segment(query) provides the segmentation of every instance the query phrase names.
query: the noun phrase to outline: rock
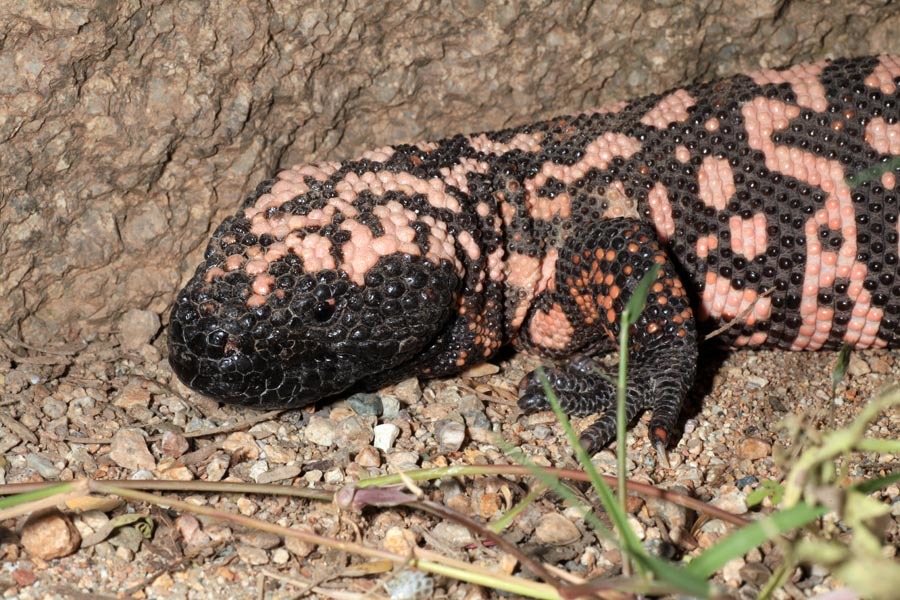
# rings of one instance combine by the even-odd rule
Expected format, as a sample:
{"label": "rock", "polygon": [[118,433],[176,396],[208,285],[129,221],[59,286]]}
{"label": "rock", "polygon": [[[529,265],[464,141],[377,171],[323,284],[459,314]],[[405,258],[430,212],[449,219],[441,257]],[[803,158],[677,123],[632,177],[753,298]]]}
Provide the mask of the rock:
{"label": "rock", "polygon": [[370,393],[357,393],[347,398],[347,402],[356,413],[361,415],[380,416],[383,412],[383,406],[381,398],[378,394]]}
{"label": "rock", "polygon": [[385,534],[382,544],[383,548],[388,551],[401,556],[410,556],[412,549],[416,547],[416,535],[410,530],[394,526],[389,529]]}
{"label": "rock", "polygon": [[127,410],[135,407],[148,408],[151,398],[150,392],[140,384],[133,384],[125,387],[114,399],[114,404],[119,407]]}
{"label": "rock", "polygon": [[22,529],[21,538],[22,545],[30,555],[45,560],[49,560],[70,555],[77,550],[81,542],[81,538],[76,528],[66,516],[54,509],[44,512],[35,514],[29,517]]}
{"label": "rock", "polygon": [[737,449],[737,454],[741,459],[756,460],[765,458],[771,455],[772,447],[770,443],[756,438],[749,437],[743,439],[740,443]]}
{"label": "rock", "polygon": [[210,481],[220,481],[224,476],[230,464],[230,457],[226,454],[215,454],[209,461],[206,466],[206,476],[203,480]]}
{"label": "rock", "polygon": [[268,554],[265,550],[242,544],[236,544],[235,549],[241,560],[247,564],[255,566],[266,564],[269,562]]}
{"label": "rock", "polygon": [[735,514],[742,514],[747,511],[746,498],[747,494],[731,486],[726,486],[719,490],[720,495],[709,503],[719,508]]}
{"label": "rock", "polygon": [[[284,544],[286,549],[299,558],[303,558],[312,553],[315,549],[315,545],[309,543],[294,537],[286,536],[284,540]],[[294,528],[306,533],[314,534],[315,532],[309,525],[302,524],[294,527]]]}
{"label": "rock", "polygon": [[495,374],[499,372],[499,367],[493,363],[483,362],[466,369],[460,376],[473,378],[491,375]]}
{"label": "rock", "polygon": [[[360,450],[355,459],[356,463],[363,467],[370,468],[378,468],[381,464],[381,460],[378,451],[372,446],[366,446]],[[378,431],[376,426],[376,440],[378,436]]]}
{"label": "rock", "polygon": [[577,527],[570,521],[558,513],[548,513],[540,518],[535,529],[535,536],[539,542],[550,545],[557,546],[563,546],[574,542],[580,539],[581,533]]}
{"label": "rock", "polygon": [[122,348],[127,351],[136,351],[146,344],[150,343],[159,331],[161,327],[160,318],[156,313],[148,310],[130,309],[123,314],[119,322],[119,337]]}
{"label": "rock", "polygon": [[383,413],[383,417],[386,419],[396,419],[401,409],[401,404],[399,398],[391,395],[383,395],[381,398]]}
{"label": "rock", "polygon": [[244,533],[240,533],[236,535],[236,539],[242,543],[250,546],[267,550],[272,549],[281,545],[281,537],[276,534],[262,531],[250,530]]}
{"label": "rock", "polygon": [[297,452],[291,448],[289,448],[279,443],[274,442],[265,445],[264,450],[266,460],[270,463],[281,464],[281,465],[290,463],[296,460],[297,456]]}
{"label": "rock", "polygon": [[66,403],[52,396],[48,396],[41,402],[42,411],[45,415],[52,419],[60,418],[65,416],[67,412],[68,406]]}
{"label": "rock", "polygon": [[259,458],[261,451],[255,437],[246,432],[235,432],[228,435],[222,444],[223,449],[231,454],[233,463],[241,462],[245,460],[255,460]]}
{"label": "rock", "polygon": [[185,436],[177,432],[171,430],[167,430],[163,432],[159,448],[163,455],[174,458],[178,458],[188,451],[189,447],[189,442]]}
{"label": "rock", "polygon": [[336,426],[334,422],[321,416],[313,415],[310,419],[303,431],[305,436],[308,441],[323,447],[329,447],[333,445]]}
{"label": "rock", "polygon": [[475,542],[475,538],[467,528],[457,523],[446,521],[441,521],[435,525],[431,532],[434,536],[445,544],[455,549],[460,549]]}
{"label": "rock", "polygon": [[435,423],[435,436],[439,442],[440,452],[445,453],[450,453],[459,451],[465,439],[465,426],[461,423],[453,419],[441,419]]}
{"label": "rock", "polygon": [[386,423],[375,426],[374,431],[374,439],[373,446],[378,449],[386,452],[390,450],[400,434],[400,428],[391,423]]}
{"label": "rock", "polygon": [[60,474],[61,469],[54,465],[53,461],[46,457],[35,453],[28,453],[26,460],[27,466],[33,469],[45,480],[57,480]]}
{"label": "rock", "polygon": [[865,375],[870,373],[871,369],[868,363],[857,353],[851,353],[848,367],[847,368],[847,374],[855,377]]}
{"label": "rock", "polygon": [[414,452],[404,451],[395,451],[387,456],[387,463],[396,471],[403,471],[417,468],[420,458],[418,454]]}
{"label": "rock", "polygon": [[143,469],[152,470],[157,466],[154,458],[147,447],[145,439],[139,430],[130,428],[118,430],[113,438],[109,455],[110,459],[120,466],[133,471]]}
{"label": "rock", "polygon": [[335,430],[334,441],[337,447],[351,453],[357,452],[366,446],[372,443],[374,436],[373,430],[360,416],[353,415],[341,420],[337,425]]}
{"label": "rock", "polygon": [[[400,382],[393,386],[393,395],[402,403],[408,405],[413,405],[419,402],[421,398],[421,390],[419,382],[416,377],[410,377]],[[390,418],[389,415],[385,414],[385,417]]]}

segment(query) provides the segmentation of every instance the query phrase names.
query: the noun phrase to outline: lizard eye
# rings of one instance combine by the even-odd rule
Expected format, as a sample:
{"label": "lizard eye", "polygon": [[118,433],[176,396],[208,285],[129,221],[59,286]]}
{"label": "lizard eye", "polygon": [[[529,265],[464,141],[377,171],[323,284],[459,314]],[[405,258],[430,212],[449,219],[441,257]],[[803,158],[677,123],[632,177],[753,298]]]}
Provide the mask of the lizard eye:
{"label": "lizard eye", "polygon": [[335,303],[333,300],[329,302],[321,302],[317,304],[313,311],[313,317],[318,322],[323,323],[329,320],[333,315],[335,311]]}

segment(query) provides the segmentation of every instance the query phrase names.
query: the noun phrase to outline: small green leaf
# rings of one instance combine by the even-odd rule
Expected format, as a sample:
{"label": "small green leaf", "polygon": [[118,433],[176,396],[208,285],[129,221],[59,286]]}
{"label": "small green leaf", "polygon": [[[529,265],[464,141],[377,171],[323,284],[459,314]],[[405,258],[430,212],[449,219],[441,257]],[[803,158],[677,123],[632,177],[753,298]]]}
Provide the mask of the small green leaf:
{"label": "small green leaf", "polygon": [[748,494],[746,501],[748,507],[752,507],[761,504],[765,498],[770,497],[774,506],[779,504],[784,495],[784,487],[779,483],[772,480],[763,480],[755,490]]}
{"label": "small green leaf", "polygon": [[622,323],[625,328],[629,327],[635,323],[643,309],[650,287],[657,279],[660,268],[659,263],[654,263],[643,277],[635,288],[633,293],[627,304],[626,308],[622,315]]}
{"label": "small green leaf", "polygon": [[837,363],[834,368],[832,374],[832,391],[834,396],[836,388],[843,379],[848,368],[852,349],[849,345],[844,344],[839,352]]}

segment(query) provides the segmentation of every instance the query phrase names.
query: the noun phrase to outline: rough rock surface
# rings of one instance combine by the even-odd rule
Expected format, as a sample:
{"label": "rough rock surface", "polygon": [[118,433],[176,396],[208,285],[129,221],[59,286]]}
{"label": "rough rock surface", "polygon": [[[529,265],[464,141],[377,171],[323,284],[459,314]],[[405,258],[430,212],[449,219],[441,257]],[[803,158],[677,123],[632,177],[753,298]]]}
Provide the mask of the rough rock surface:
{"label": "rough rock surface", "polygon": [[198,257],[209,232],[252,186],[278,166],[306,160],[342,158],[366,148],[469,130],[492,129],[659,90],[691,79],[821,57],[900,51],[900,15],[887,1],[839,0],[830,3],[747,0],[725,3],[703,0],[688,5],[666,0],[552,3],[537,0],[503,5],[480,1],[396,3],[292,1],[275,3],[154,1],[36,3],[19,0],[0,4],[0,285],[0,327],[32,343],[79,338],[114,329],[118,318],[129,308],[163,313]]}

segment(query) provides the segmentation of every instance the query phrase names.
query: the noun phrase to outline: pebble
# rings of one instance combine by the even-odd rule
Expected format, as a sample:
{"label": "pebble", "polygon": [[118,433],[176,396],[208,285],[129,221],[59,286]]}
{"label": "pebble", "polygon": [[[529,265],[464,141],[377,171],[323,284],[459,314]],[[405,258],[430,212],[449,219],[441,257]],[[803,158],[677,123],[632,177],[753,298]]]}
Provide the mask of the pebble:
{"label": "pebble", "polygon": [[868,374],[872,371],[869,365],[858,353],[852,353],[850,357],[847,373],[852,376],[859,376]]}
{"label": "pebble", "polygon": [[37,513],[29,517],[22,529],[20,540],[22,545],[30,555],[45,560],[49,560],[70,555],[80,547],[81,537],[69,518],[55,509],[44,512]]}
{"label": "pebble", "polygon": [[351,453],[355,453],[359,451],[364,447],[372,443],[374,436],[373,429],[360,417],[356,415],[352,415],[341,420],[337,424],[334,434],[334,443],[340,448]]}
{"label": "pebble", "polygon": [[290,465],[283,465],[269,470],[264,473],[259,474],[256,478],[257,483],[264,484],[274,483],[281,481],[290,480],[299,475],[302,471],[302,467],[300,465],[292,464]]}
{"label": "pebble", "polygon": [[178,458],[188,451],[189,447],[189,442],[185,436],[175,431],[167,430],[163,432],[160,444],[160,449],[163,455],[174,458]]}
{"label": "pebble", "polygon": [[[422,396],[420,385],[417,377],[411,377],[400,382],[393,386],[392,393],[401,403],[408,405],[414,405],[418,403]],[[391,418],[386,413],[385,417]]]}
{"label": "pebble", "polygon": [[335,433],[336,424],[329,419],[314,414],[309,420],[304,430],[306,440],[320,446],[329,447],[333,445]]}
{"label": "pebble", "polygon": [[296,460],[297,456],[296,451],[281,444],[273,442],[265,445],[264,450],[266,460],[270,463],[281,464],[281,465],[290,463]]}
{"label": "pebble", "polygon": [[573,543],[581,538],[581,533],[577,527],[570,521],[558,513],[549,513],[542,516],[538,522],[535,531],[535,536],[538,541],[545,544],[557,546],[561,546]]}
{"label": "pebble", "polygon": [[381,397],[377,394],[373,393],[357,393],[347,398],[347,402],[357,414],[363,415],[380,416],[383,412],[383,405]]}
{"label": "pebble", "polygon": [[419,453],[407,451],[395,451],[387,456],[387,463],[396,471],[405,470],[409,470],[417,468],[420,458]]}
{"label": "pebble", "polygon": [[151,395],[149,391],[139,384],[125,386],[114,399],[114,405],[127,410],[135,408],[148,408],[151,399]]}
{"label": "pebble", "polygon": [[741,571],[745,565],[745,560],[741,557],[737,557],[727,562],[722,569],[721,572],[722,577],[728,585],[737,588],[742,582]]}
{"label": "pebble", "polygon": [[493,375],[499,372],[500,367],[492,363],[484,362],[471,367],[460,374],[461,377],[470,377],[472,378]]}
{"label": "pebble", "polygon": [[735,482],[735,486],[741,489],[745,487],[754,485],[754,484],[758,483],[758,478],[752,475],[748,475],[743,477]]}
{"label": "pebble", "polygon": [[737,449],[737,454],[741,459],[756,460],[765,458],[771,455],[772,445],[767,442],[757,438],[748,437],[741,441]]}
{"label": "pebble", "polygon": [[245,460],[255,460],[259,458],[261,450],[254,437],[250,433],[244,432],[235,432],[228,435],[222,444],[223,449],[230,453],[234,462],[241,462]]}
{"label": "pebble", "polygon": [[157,468],[159,479],[178,481],[190,481],[194,479],[194,473],[187,467],[177,463],[170,458],[165,460],[167,461],[165,465],[161,461]]}
{"label": "pebble", "polygon": [[153,470],[156,465],[154,458],[147,447],[146,440],[139,430],[130,428],[124,428],[118,430],[113,437],[109,454],[110,459],[120,466],[133,471],[142,469]]}
{"label": "pebble", "polygon": [[465,426],[461,423],[452,419],[441,419],[435,423],[435,436],[438,441],[441,453],[450,453],[459,451],[465,439]]}
{"label": "pebble", "polygon": [[265,478],[268,474],[269,470],[267,463],[261,459],[252,464],[246,474],[256,483],[260,483],[261,478]]}
{"label": "pebble", "polygon": [[203,480],[210,481],[220,481],[224,476],[230,464],[230,459],[229,455],[220,453],[213,456],[206,465],[206,476]]}
{"label": "pebble", "polygon": [[256,513],[259,509],[256,503],[246,497],[242,496],[236,500],[236,504],[239,511],[242,515],[247,516],[251,516]]}
{"label": "pebble", "polygon": [[266,564],[269,562],[268,554],[265,550],[242,544],[236,544],[235,548],[238,555],[243,562],[247,564],[256,566]]}
{"label": "pebble", "polygon": [[431,532],[434,536],[445,544],[455,549],[460,549],[475,542],[475,538],[467,528],[457,523],[446,521],[441,521],[434,526]]}
{"label": "pebble", "polygon": [[385,419],[392,419],[397,418],[401,408],[401,404],[399,398],[389,395],[381,395],[382,410],[382,414]]}
{"label": "pebble", "polygon": [[[294,537],[286,536],[284,541],[284,545],[286,549],[299,558],[303,558],[312,553],[315,549],[315,545]],[[294,527],[297,529],[305,533],[313,534],[314,532],[310,526],[303,524]]]}
{"label": "pebble", "polygon": [[273,551],[271,558],[272,562],[279,565],[283,565],[287,563],[290,559],[290,553],[286,549],[282,548],[278,548]]}
{"label": "pebble", "polygon": [[394,526],[386,531],[381,547],[388,551],[401,556],[409,556],[416,545],[416,537],[414,533],[407,529]]}
{"label": "pebble", "polygon": [[26,462],[27,466],[33,469],[45,480],[57,480],[62,469],[56,467],[52,460],[38,454],[32,453],[27,454]]}
{"label": "pebble", "polygon": [[769,380],[763,377],[756,375],[751,375],[747,377],[748,387],[753,388],[762,388],[769,384]]}
{"label": "pebble", "polygon": [[51,396],[47,396],[42,402],[42,412],[47,416],[52,419],[60,418],[66,415],[68,407],[66,403]]}
{"label": "pebble", "polygon": [[193,515],[186,513],[175,519],[175,526],[181,538],[187,546],[197,548],[209,544],[210,538],[203,529],[199,520]]}
{"label": "pebble", "polygon": [[245,533],[240,533],[236,535],[236,539],[242,543],[254,547],[268,550],[275,548],[281,545],[281,537],[273,533],[250,530]]}
{"label": "pebble", "polygon": [[335,486],[342,484],[344,481],[344,475],[340,468],[336,468],[328,470],[324,474],[324,483]]}
{"label": "pebble", "polygon": [[[393,446],[400,434],[400,429],[392,423],[386,423],[375,426],[374,431],[374,438],[373,447],[385,452],[389,451]],[[372,446],[367,446],[359,451],[362,451]]]}
{"label": "pebble", "polygon": [[[356,455],[355,462],[362,467],[371,468],[378,468],[381,464],[381,460],[379,452],[372,446],[366,446]],[[378,435],[377,426],[376,428],[376,440]]]}
{"label": "pebble", "polygon": [[119,337],[122,348],[127,351],[136,351],[142,346],[151,342],[161,327],[160,316],[151,311],[135,309],[130,309],[119,319]]}

